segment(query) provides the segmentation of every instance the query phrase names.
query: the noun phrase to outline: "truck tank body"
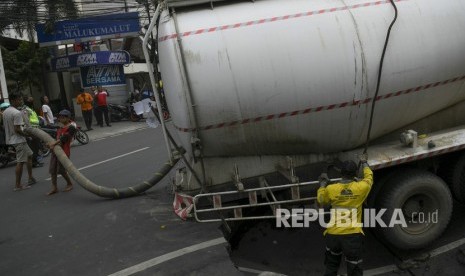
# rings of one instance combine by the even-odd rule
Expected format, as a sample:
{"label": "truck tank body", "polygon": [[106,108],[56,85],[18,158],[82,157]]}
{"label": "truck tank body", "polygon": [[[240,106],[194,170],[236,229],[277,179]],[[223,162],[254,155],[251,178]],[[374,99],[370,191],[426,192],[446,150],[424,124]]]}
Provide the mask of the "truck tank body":
{"label": "truck tank body", "polygon": [[[388,26],[394,16],[394,10],[389,1],[265,0],[220,5],[213,8],[193,7],[176,10],[176,19],[166,10],[162,13],[158,29],[160,66],[167,103],[182,144],[190,153],[192,136],[197,129],[205,157],[225,157],[322,153],[344,151],[361,145],[365,142],[370,116],[371,100],[375,94],[378,69]],[[377,138],[465,100],[465,10],[465,2],[461,0],[396,0],[399,11],[399,17],[393,29],[386,54],[380,89],[373,121],[372,138]]]}

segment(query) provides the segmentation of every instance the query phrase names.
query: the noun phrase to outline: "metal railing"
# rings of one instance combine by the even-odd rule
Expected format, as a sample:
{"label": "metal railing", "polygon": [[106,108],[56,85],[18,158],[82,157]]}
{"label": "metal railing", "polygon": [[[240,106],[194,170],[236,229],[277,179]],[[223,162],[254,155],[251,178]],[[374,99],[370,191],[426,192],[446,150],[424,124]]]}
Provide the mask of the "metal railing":
{"label": "metal railing", "polygon": [[[265,181],[262,185],[263,187],[247,189],[240,191],[228,191],[213,193],[198,194],[194,198],[194,217],[199,222],[209,222],[232,221],[247,220],[268,219],[272,219],[276,218],[276,208],[281,208],[281,205],[315,201],[317,196],[307,197],[301,197],[300,188],[307,186],[318,185],[318,181],[303,182],[299,183],[274,186],[269,186]],[[270,205],[273,215],[249,216],[244,216],[243,212],[243,208],[265,207]],[[238,195],[244,198],[248,197],[248,203],[224,206],[223,199],[228,196],[236,196]],[[278,200],[273,191],[285,191],[286,189],[290,190],[291,199],[286,199]],[[202,214],[208,214],[206,213],[216,214],[219,218],[201,218]],[[201,199],[206,199],[202,202],[210,202],[206,208],[202,208],[200,205]],[[264,202],[259,202],[257,192],[262,192],[261,197],[267,201]],[[226,217],[226,211],[233,211],[232,213],[233,217]],[[332,179],[331,182],[336,182],[340,180],[340,178]],[[271,200],[267,195],[267,194],[271,194]]]}

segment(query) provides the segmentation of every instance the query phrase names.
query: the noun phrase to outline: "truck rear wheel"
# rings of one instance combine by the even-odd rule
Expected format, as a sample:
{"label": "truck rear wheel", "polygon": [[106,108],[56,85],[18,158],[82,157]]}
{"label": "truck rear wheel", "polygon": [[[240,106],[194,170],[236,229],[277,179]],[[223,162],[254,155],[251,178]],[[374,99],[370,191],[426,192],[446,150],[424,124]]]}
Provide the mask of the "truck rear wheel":
{"label": "truck rear wheel", "polygon": [[452,162],[448,162],[441,171],[441,174],[444,179],[449,185],[455,198],[462,203],[465,203],[465,153],[455,158]]}
{"label": "truck rear wheel", "polygon": [[391,172],[379,178],[376,176],[373,184],[369,194],[366,200],[366,203],[367,207],[371,208],[375,208],[379,206],[379,204],[378,204],[381,191],[384,186],[386,182],[388,182],[391,177],[396,174],[394,173],[396,172]]}
{"label": "truck rear wheel", "polygon": [[[395,174],[386,182],[378,197],[379,208],[386,208],[386,211],[382,217],[384,221],[388,226],[383,228],[378,226],[377,230],[382,238],[395,247],[401,249],[412,249],[424,247],[440,236],[446,228],[450,220],[452,212],[452,196],[446,184],[438,177],[430,172],[413,169],[406,169]],[[405,219],[406,227],[399,224],[389,227],[390,222],[393,217],[396,208],[400,208]]]}

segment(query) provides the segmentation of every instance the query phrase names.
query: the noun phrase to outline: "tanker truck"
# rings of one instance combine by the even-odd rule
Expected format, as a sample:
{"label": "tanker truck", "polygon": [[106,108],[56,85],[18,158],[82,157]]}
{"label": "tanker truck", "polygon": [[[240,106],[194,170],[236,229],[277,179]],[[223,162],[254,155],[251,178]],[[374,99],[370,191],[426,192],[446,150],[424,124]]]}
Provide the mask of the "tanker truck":
{"label": "tanker truck", "polygon": [[[200,222],[252,220],[274,217],[276,208],[311,202],[318,187],[317,177],[323,170],[342,160],[354,160],[365,151],[375,179],[367,205],[376,208],[386,208],[388,213],[399,207],[408,221],[407,225],[379,229],[380,235],[390,244],[401,249],[422,248],[441,235],[450,221],[454,197],[457,202],[465,202],[465,105],[465,3],[461,0],[381,0],[326,0],[190,1],[161,1],[148,32],[156,38],[157,64],[149,64],[161,72],[166,101],[172,118],[171,122],[164,122],[165,137],[171,125],[171,134],[178,139],[179,145],[166,141],[169,154],[176,148],[184,148],[184,164],[177,168],[173,183],[176,189],[177,213],[184,217],[191,213]],[[422,212],[437,212],[437,221],[415,222],[415,215]],[[248,211],[263,207],[270,211],[259,215]],[[152,84],[158,81],[155,74],[151,74]],[[337,179],[337,168],[329,176]]]}

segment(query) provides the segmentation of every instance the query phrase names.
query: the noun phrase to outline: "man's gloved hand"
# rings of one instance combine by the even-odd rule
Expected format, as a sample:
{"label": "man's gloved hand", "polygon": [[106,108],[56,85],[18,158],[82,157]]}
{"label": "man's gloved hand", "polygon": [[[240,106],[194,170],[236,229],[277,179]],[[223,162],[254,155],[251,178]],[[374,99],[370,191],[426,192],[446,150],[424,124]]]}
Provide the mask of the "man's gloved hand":
{"label": "man's gloved hand", "polygon": [[369,166],[367,162],[368,158],[368,157],[367,153],[363,153],[363,154],[359,156],[360,163],[361,163],[363,168],[366,167],[368,167]]}
{"label": "man's gloved hand", "polygon": [[327,174],[326,173],[322,173],[319,177],[318,180],[320,184],[320,187],[326,187],[330,181],[330,180]]}
{"label": "man's gloved hand", "polygon": [[360,155],[359,158],[359,159],[362,164],[367,163],[368,157],[367,153],[364,153]]}

